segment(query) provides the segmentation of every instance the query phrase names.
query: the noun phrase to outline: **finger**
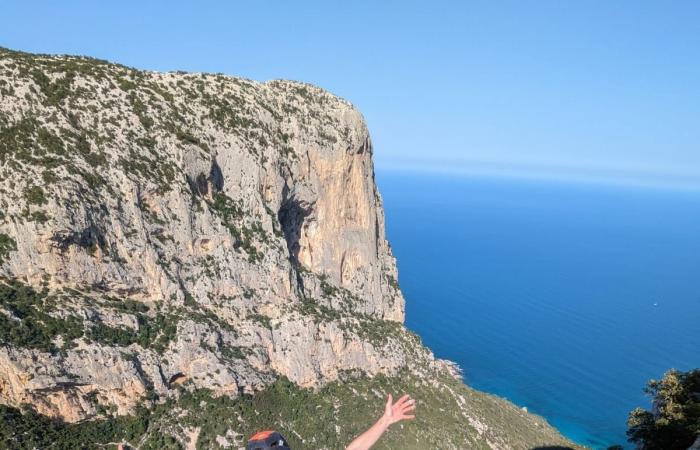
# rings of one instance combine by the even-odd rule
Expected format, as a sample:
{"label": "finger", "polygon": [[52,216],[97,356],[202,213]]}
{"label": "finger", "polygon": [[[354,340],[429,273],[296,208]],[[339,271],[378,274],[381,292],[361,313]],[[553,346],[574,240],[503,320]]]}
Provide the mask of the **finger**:
{"label": "finger", "polygon": [[389,407],[392,405],[392,395],[390,394],[388,394],[386,405]]}
{"label": "finger", "polygon": [[400,410],[402,411],[400,412],[404,413],[409,412],[415,410],[416,406],[415,404],[411,404],[411,405],[406,406]]}
{"label": "finger", "polygon": [[396,403],[398,405],[400,405],[409,400],[410,400],[410,396],[408,394],[404,394]]}
{"label": "finger", "polygon": [[411,413],[409,412],[415,411],[415,408],[406,408],[408,409],[403,409],[399,411],[397,411],[397,414],[401,415],[402,414]]}
{"label": "finger", "polygon": [[399,403],[397,403],[397,406],[400,408],[404,408],[413,404],[415,404],[415,400],[409,397],[408,398]]}
{"label": "finger", "polygon": [[415,415],[403,415],[401,418],[401,420],[413,420],[415,417]]}

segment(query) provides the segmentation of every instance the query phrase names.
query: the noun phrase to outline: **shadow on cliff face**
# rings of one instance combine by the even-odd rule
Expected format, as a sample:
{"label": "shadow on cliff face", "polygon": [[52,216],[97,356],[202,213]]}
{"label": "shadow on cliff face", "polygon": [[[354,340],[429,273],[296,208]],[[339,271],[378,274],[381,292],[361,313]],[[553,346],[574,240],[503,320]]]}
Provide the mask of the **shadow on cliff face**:
{"label": "shadow on cliff face", "polygon": [[211,198],[215,194],[223,190],[224,180],[221,169],[216,160],[212,160],[209,173],[200,172],[194,179],[187,175],[187,180],[193,193],[202,196]]}
{"label": "shadow on cliff face", "polygon": [[311,214],[313,205],[309,202],[296,197],[285,184],[283,191],[283,197],[284,199],[278,212],[278,217],[287,245],[290,259],[294,265],[299,263],[298,257],[300,249],[299,243],[301,236],[302,228],[304,224],[305,218]]}
{"label": "shadow on cliff face", "polygon": [[106,241],[104,237],[104,233],[100,230],[96,224],[91,224],[82,230],[76,231],[72,230],[55,232],[50,239],[55,247],[62,252],[66,252],[70,246],[74,245],[88,250],[93,251],[99,248],[103,250],[106,248]]}
{"label": "shadow on cliff face", "polygon": [[[283,200],[278,212],[278,219],[287,244],[288,253],[290,262],[295,268],[299,269],[301,265],[299,259],[299,254],[301,247],[299,242],[301,238],[302,231],[306,218],[313,212],[313,202],[306,201],[297,197],[296,192],[294,192],[285,184],[282,194]],[[299,270],[296,270],[296,277],[298,293],[303,296],[304,294],[304,280]]]}

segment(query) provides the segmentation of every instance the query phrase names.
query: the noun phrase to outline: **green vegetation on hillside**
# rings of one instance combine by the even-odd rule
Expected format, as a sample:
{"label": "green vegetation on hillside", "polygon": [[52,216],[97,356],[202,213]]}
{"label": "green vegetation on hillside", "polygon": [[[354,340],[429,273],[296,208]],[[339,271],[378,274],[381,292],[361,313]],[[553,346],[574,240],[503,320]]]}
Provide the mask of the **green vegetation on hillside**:
{"label": "green vegetation on hillside", "polygon": [[51,82],[48,76],[42,71],[38,69],[33,69],[30,74],[43,93],[46,97],[48,104],[56,106],[59,106],[63,100],[69,96],[71,92],[71,85],[75,76],[75,72],[69,72],[64,76],[53,82]]}
{"label": "green vegetation on hillside", "polygon": [[175,338],[177,327],[178,319],[174,316],[159,314],[155,317],[148,317],[141,313],[136,313],[139,326],[137,330],[122,327],[118,328],[99,323],[93,324],[88,335],[90,340],[111,346],[120,346],[124,347],[133,344],[138,344],[144,348],[152,348],[159,352],[163,352],[169,343]]}
{"label": "green vegetation on hillside", "polygon": [[[72,346],[73,340],[83,337],[88,340],[112,346],[125,346],[136,344],[162,352],[175,337],[179,319],[175,315],[158,313],[153,317],[146,315],[148,307],[132,300],[112,300],[106,303],[116,311],[121,311],[135,316],[138,324],[138,330],[124,327],[117,328],[98,322],[89,323],[87,327],[81,318],[69,315],[62,317],[57,317],[51,314],[55,300],[45,291],[39,291],[16,280],[0,282],[0,344],[8,344],[22,348],[30,348],[52,353]],[[54,342],[60,336],[64,342],[59,349]]]}
{"label": "green vegetation on hillside", "polygon": [[251,226],[247,226],[244,219],[247,216],[240,201],[236,202],[224,193],[220,192],[213,195],[213,199],[210,203],[211,210],[217,214],[221,219],[223,224],[229,231],[231,235],[235,240],[234,246],[243,250],[247,253],[249,261],[253,263],[260,262],[264,256],[256,247],[254,243],[257,240],[264,243],[268,243],[270,239],[263,229],[260,223],[256,221]]}
{"label": "green vegetation on hillside", "polygon": [[0,264],[2,264],[9,253],[17,249],[15,240],[9,236],[3,233],[0,233]]}
{"label": "green vegetation on hillside", "polygon": [[[242,446],[244,438],[261,429],[277,428],[295,449],[339,449],[374,422],[382,411],[385,394],[411,392],[418,403],[416,420],[394,426],[376,445],[375,450],[456,448],[489,449],[486,443],[460,412],[457,392],[479,409],[485,420],[502,422],[504,429],[499,433],[506,433],[521,449],[538,443],[555,445],[565,443],[560,440],[542,442],[542,430],[537,427],[526,427],[518,414],[486,400],[484,395],[469,390],[455,379],[441,379],[442,386],[436,387],[404,372],[392,377],[378,376],[373,379],[359,378],[346,374],[343,382],[334,382],[317,391],[300,388],[282,377],[255,396],[244,395],[233,399],[225,396],[214,398],[208,390],[182,389],[178,400],[169,399],[149,409],[140,407],[135,415],[71,424],[56,422],[30,412],[21,413],[16,409],[0,405],[0,448],[27,449],[48,447],[58,449],[89,449],[105,443],[124,441],[138,445],[140,449],[177,449],[185,447],[185,431],[200,428],[196,449],[223,449],[216,437],[224,438],[236,448]],[[230,430],[240,435],[234,438]]]}
{"label": "green vegetation on hillside", "polygon": [[644,391],[652,397],[653,407],[651,411],[637,408],[630,413],[628,421],[628,436],[630,441],[635,443],[641,450],[687,450],[700,435],[700,369],[683,372],[674,369],[666,372],[661,380],[650,380]]}
{"label": "green vegetation on hillside", "polygon": [[41,206],[48,202],[47,201],[43,189],[39,186],[30,186],[25,189],[25,197],[28,204],[32,204]]}
{"label": "green vegetation on hillside", "polygon": [[0,307],[12,315],[12,318],[0,311],[0,343],[21,347],[38,349],[44,351],[56,351],[57,349],[53,342],[58,336],[62,336],[64,341],[64,347],[70,345],[71,341],[83,335],[83,325],[81,320],[75,317],[57,318],[46,313],[47,292],[43,291],[39,292],[30,287],[17,282],[12,281],[5,284],[0,282]]}

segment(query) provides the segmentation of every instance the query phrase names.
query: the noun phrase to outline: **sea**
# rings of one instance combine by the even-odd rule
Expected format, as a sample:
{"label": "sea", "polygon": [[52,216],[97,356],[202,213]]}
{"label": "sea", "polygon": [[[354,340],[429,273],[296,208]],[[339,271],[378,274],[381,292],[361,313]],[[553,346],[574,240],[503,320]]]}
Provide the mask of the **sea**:
{"label": "sea", "polygon": [[700,366],[700,192],[644,187],[634,187],[378,170],[376,176],[384,202],[387,233],[399,266],[399,281],[406,299],[406,322],[439,357],[455,361],[463,369],[465,382],[474,388],[499,395],[541,416],[571,440],[598,450],[616,444],[632,448],[625,435],[627,414],[637,406],[648,408],[651,404],[643,389],[648,380],[661,377],[669,368],[686,370]]}

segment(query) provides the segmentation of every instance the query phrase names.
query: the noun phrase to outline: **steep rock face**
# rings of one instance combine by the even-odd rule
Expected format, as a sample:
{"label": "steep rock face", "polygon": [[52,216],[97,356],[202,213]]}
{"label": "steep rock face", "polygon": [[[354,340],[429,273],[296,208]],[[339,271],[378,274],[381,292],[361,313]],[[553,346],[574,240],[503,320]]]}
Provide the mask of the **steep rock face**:
{"label": "steep rock face", "polygon": [[[11,221],[6,229],[20,247],[3,265],[6,276],[21,275],[34,284],[47,277],[49,286],[96,286],[152,301],[188,290],[197,298],[210,293],[223,294],[236,289],[227,273],[208,278],[213,287],[186,282],[192,266],[201,257],[238,259],[241,238],[229,236],[219,210],[202,208],[206,201],[222,194],[223,217],[239,215],[250,223],[240,231],[256,234],[266,245],[253,241],[253,255],[264,257],[266,275],[274,275],[278,283],[270,283],[271,293],[286,300],[298,284],[289,278],[290,259],[348,289],[364,300],[362,311],[401,322],[404,308],[400,293],[386,284],[386,275],[395,277],[395,265],[385,239],[381,204],[372,176],[371,144],[362,116],[349,104],[313,87],[289,82],[257,83],[217,76],[144,73],[95,65],[88,73],[71,74],[69,65],[88,66],[93,62],[77,60],[46,60],[45,75],[39,65],[30,70],[5,58],[5,77],[14,92],[6,90],[0,105],[9,140],[36,139],[42,142],[35,149],[27,149],[26,162],[44,161],[47,168],[25,165],[26,172],[7,174],[5,215],[13,216],[27,209],[51,213],[44,220]],[[180,257],[177,276],[169,276],[158,262],[174,253]],[[56,83],[65,83],[72,92],[56,102],[47,101]],[[45,191],[39,199],[12,195]],[[277,220],[286,241],[274,233]],[[158,236],[166,236],[170,243],[155,242]],[[3,159],[16,156],[7,148]],[[49,184],[40,178],[49,173]],[[256,266],[248,271],[258,273],[261,269]],[[70,166],[60,167],[69,158]]]}
{"label": "steep rock face", "polygon": [[[31,55],[0,49],[0,403],[12,406],[30,404],[38,413],[72,422],[131,414],[137,406],[178,397],[184,389],[234,397],[259,392],[284,377],[297,386],[314,388],[359,377],[392,376],[402,370],[432,389],[454,392],[436,380],[450,371],[402,326],[405,302],[398,287],[395,261],[385,237],[382,204],[374,180],[371,140],[361,114],[351,104],[313,86],[287,81],[256,82],[219,75],[145,72],[86,58]],[[465,421],[465,441],[495,441],[494,448],[508,448],[508,437],[483,432],[501,425],[483,422],[459,393],[450,394]],[[562,442],[548,427],[541,434]]]}
{"label": "steep rock face", "polygon": [[[315,322],[294,309],[319,297],[326,310],[365,315],[373,319],[403,321],[403,297],[387,280],[396,278],[396,266],[385,238],[381,202],[373,179],[372,146],[363,117],[350,104],[309,85],[280,81],[260,83],[220,76],[140,72],[87,59],[30,57],[4,51],[0,63],[3,90],[0,107],[3,135],[0,157],[3,164],[1,233],[15,246],[3,259],[1,275],[55,291],[73,289],[90,298],[74,303],[64,314],[81,314],[91,322],[90,311],[105,294],[131,299],[165,312],[181,307],[211,313],[233,330],[228,332],[182,321],[164,354],[175,353],[170,363],[151,368],[147,350],[137,349],[144,372],[183,373],[194,382],[224,392],[253,391],[265,378],[222,368],[217,351],[206,353],[223,341],[249,350],[243,361],[251,373],[279,373],[306,387],[334,379],[337,370],[359,368],[375,374],[396,364],[383,362],[373,347],[328,323]],[[65,367],[65,372],[82,380],[79,387],[61,384],[61,395],[79,397],[88,390],[123,390],[123,397],[100,398],[125,409],[145,391],[143,377],[139,390],[120,381],[125,375],[120,364],[105,364],[105,371],[115,377],[99,383],[90,367],[51,360],[45,365]],[[62,397],[44,410],[66,419],[82,419],[94,412],[78,401],[66,402]],[[13,405],[47,387],[9,383],[14,388],[1,392]],[[17,370],[38,356],[14,354],[2,357]],[[135,317],[124,314],[110,325],[121,328]],[[200,380],[200,375],[217,371],[227,375]],[[95,320],[107,324],[106,311]],[[69,356],[82,350],[80,346],[67,350]]]}

